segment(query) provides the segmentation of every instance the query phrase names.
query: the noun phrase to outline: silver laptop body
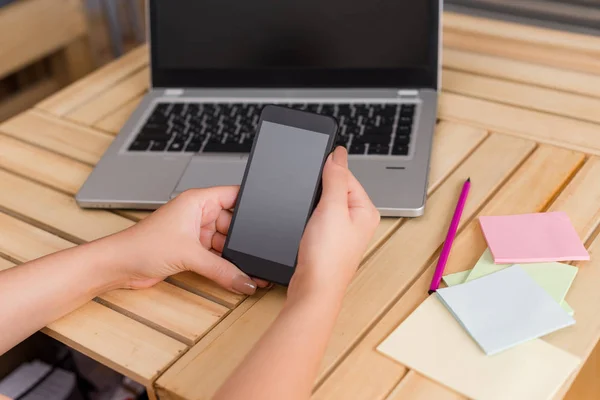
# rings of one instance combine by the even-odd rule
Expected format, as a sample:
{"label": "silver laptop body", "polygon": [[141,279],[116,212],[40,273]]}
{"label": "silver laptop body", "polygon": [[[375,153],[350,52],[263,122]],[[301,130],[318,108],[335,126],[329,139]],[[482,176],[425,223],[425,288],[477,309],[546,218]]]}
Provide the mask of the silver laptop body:
{"label": "silver laptop body", "polygon": [[[436,119],[440,72],[441,0],[384,0],[375,11],[371,1],[309,0],[304,2],[261,0],[256,1],[222,0],[218,2],[191,0],[180,2],[150,0],[148,4],[152,77],[151,87],[77,194],[76,199],[80,207],[100,208],[155,209],[186,189],[240,184],[248,153],[235,150],[243,140],[252,140],[251,123],[261,104],[282,104],[320,112],[332,112],[341,122],[341,139],[350,150],[349,165],[383,216],[419,217],[424,212],[431,148]],[[322,32],[345,16],[344,22],[359,17],[367,30],[346,32],[350,42],[356,42],[356,54],[351,55],[352,47],[334,35],[325,41],[321,33],[316,41],[300,40],[288,32],[295,21],[298,38],[306,27]],[[384,40],[387,32],[408,37],[393,44],[399,53],[410,46],[409,55],[387,60],[386,43],[380,52],[363,43],[361,38],[379,24],[387,26],[374,38]],[[309,54],[322,41],[341,48],[339,57],[346,57],[348,65],[341,64],[325,49]],[[229,30],[220,28],[224,24],[238,26],[241,39],[221,50],[220,41],[226,42]],[[254,32],[253,27],[275,25],[247,41],[240,32]],[[384,123],[393,129],[387,141],[376,136]],[[380,65],[361,62],[363,52]],[[344,13],[335,12],[344,4],[354,4]],[[262,45],[273,53],[255,55]],[[234,6],[236,10],[230,20],[224,17]],[[322,62],[328,68],[316,68],[311,62]],[[398,82],[398,87],[384,87],[388,81]],[[265,45],[265,37],[281,38]],[[377,143],[364,141],[372,136]],[[314,23],[322,15],[323,23]],[[342,30],[334,26],[330,32]],[[302,58],[293,56],[302,52]],[[246,18],[253,13],[258,17]]]}

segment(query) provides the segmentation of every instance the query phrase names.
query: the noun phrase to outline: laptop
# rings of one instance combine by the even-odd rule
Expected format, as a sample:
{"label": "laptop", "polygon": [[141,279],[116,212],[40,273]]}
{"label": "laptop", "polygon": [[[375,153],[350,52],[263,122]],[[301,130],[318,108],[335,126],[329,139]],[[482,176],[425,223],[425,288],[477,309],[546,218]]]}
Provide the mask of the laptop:
{"label": "laptop", "polygon": [[240,184],[262,107],[267,104],[276,104],[333,116],[339,122],[338,143],[349,150],[349,166],[383,216],[417,217],[424,212],[428,173],[440,82],[440,40],[441,0],[187,0],[171,1],[149,0],[148,7],[149,43],[151,62],[151,87],[77,194],[76,199],[80,207],[142,209],[155,209],[186,189]]}

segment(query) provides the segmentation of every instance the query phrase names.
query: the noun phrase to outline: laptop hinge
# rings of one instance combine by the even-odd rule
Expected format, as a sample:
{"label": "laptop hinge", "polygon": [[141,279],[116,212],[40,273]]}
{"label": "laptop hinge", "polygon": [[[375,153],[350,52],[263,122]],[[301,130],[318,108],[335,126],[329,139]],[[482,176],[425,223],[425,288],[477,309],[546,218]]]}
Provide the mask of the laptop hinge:
{"label": "laptop hinge", "polygon": [[400,97],[414,97],[418,96],[418,90],[399,90],[396,94]]}
{"label": "laptop hinge", "polygon": [[184,89],[175,88],[165,89],[164,94],[166,96],[180,96],[184,94]]}

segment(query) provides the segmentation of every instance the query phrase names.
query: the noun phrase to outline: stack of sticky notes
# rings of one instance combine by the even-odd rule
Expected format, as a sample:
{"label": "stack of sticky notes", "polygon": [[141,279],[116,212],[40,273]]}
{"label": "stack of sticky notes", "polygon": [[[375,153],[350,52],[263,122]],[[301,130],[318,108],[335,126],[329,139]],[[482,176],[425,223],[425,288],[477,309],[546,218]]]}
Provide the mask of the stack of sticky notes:
{"label": "stack of sticky notes", "polygon": [[564,299],[577,273],[577,268],[558,261],[589,260],[589,255],[566,214],[561,212],[480,217],[480,225],[489,247],[471,270],[445,276],[444,280],[448,287],[439,289],[431,296],[399,327],[378,347],[380,351],[425,375],[471,398],[482,399],[550,399],[581,361],[577,358],[539,339],[543,336],[574,324],[573,310]]}

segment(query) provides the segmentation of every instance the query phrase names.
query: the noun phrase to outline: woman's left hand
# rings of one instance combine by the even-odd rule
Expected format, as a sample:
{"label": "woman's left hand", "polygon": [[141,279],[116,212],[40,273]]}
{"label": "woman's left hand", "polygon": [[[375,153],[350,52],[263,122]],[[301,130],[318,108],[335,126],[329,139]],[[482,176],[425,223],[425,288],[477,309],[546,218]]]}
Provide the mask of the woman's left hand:
{"label": "woman's left hand", "polygon": [[108,249],[113,249],[119,252],[118,256],[121,261],[113,272],[119,277],[122,287],[133,288],[144,288],[152,286],[168,276],[184,271],[192,271],[214,281],[230,291],[250,295],[254,293],[257,287],[264,287],[268,285],[266,281],[252,279],[227,260],[223,259],[221,255],[232,216],[231,210],[235,204],[239,187],[216,187],[207,189],[197,189],[186,191],[131,228],[104,239]]}

